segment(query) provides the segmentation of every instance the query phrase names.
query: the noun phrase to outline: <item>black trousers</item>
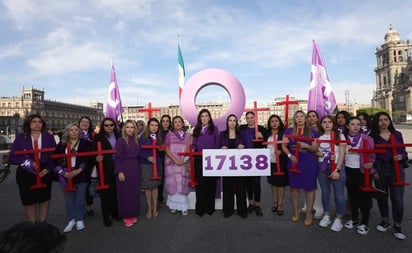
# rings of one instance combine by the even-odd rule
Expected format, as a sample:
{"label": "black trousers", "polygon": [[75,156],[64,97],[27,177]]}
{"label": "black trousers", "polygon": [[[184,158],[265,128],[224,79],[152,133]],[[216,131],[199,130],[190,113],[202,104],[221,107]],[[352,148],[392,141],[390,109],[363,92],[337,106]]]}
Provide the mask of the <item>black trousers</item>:
{"label": "black trousers", "polygon": [[105,174],[105,184],[109,184],[109,188],[100,190],[100,198],[102,214],[104,220],[110,219],[110,217],[114,218],[118,218],[117,198],[116,187],[116,182],[114,174],[110,176]]}
{"label": "black trousers", "polygon": [[370,211],[372,207],[372,197],[370,193],[361,190],[360,187],[363,187],[365,185],[364,180],[364,174],[360,172],[360,169],[357,169],[346,167],[346,177],[347,175],[346,186],[350,196],[350,200],[352,215],[352,220],[359,221],[359,208],[362,216],[360,223],[369,226]]}
{"label": "black trousers", "polygon": [[195,159],[195,178],[198,183],[195,190],[196,196],[196,202],[195,206],[196,214],[202,215],[206,212],[209,213],[213,213],[215,210],[215,201],[216,185],[217,177],[204,177],[202,172],[203,172],[202,158],[198,155]]}
{"label": "black trousers", "polygon": [[259,176],[255,176],[253,177],[246,177],[246,187],[247,195],[249,200],[255,200],[255,202],[260,202],[261,200],[261,186],[260,181],[261,177]]}
{"label": "black trousers", "polygon": [[237,211],[238,215],[242,215],[247,213],[246,189],[246,185],[247,177],[222,177],[223,199],[223,214],[232,214],[234,211],[234,194],[236,194],[236,201]]}

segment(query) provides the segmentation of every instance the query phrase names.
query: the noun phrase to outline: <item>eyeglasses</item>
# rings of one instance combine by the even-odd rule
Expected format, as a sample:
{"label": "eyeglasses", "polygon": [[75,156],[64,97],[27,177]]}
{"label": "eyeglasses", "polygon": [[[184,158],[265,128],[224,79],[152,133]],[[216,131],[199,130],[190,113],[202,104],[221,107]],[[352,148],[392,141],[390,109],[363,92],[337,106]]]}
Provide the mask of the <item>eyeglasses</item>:
{"label": "eyeglasses", "polygon": [[113,124],[104,124],[105,127],[113,127],[115,125]]}

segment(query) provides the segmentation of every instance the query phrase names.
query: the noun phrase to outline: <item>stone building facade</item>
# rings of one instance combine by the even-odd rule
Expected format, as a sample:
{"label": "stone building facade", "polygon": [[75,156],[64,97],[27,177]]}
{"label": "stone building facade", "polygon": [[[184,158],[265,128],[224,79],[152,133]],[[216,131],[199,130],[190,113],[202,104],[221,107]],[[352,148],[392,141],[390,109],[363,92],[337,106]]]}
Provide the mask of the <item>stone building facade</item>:
{"label": "stone building facade", "polygon": [[25,117],[31,114],[40,114],[44,119],[49,129],[56,130],[62,129],[70,123],[77,122],[80,117],[85,115],[90,117],[95,126],[103,119],[103,104],[98,102],[92,103],[90,107],[48,100],[45,99],[45,91],[33,88],[34,87],[28,88],[23,87],[21,91],[21,96],[7,97],[0,97],[0,131],[4,134],[14,134],[21,129],[22,124]]}
{"label": "stone building facade", "polygon": [[390,26],[389,31],[384,35],[385,42],[380,47],[376,48],[376,53],[377,67],[375,68],[376,82],[376,88],[372,100],[372,106],[388,110],[397,121],[404,121],[407,114],[412,112],[412,102],[411,97],[412,75],[411,45],[409,40],[403,41],[400,37],[399,33]]}

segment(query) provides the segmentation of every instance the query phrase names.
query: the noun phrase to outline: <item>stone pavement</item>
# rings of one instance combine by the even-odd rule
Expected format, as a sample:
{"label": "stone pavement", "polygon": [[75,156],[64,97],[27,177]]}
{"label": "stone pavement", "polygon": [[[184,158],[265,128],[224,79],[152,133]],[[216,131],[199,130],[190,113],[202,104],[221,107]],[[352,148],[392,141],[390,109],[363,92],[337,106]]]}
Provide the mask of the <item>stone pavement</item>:
{"label": "stone pavement", "polygon": [[[134,227],[126,228],[121,221],[114,221],[113,226],[109,228],[104,227],[101,216],[99,199],[95,200],[94,209],[97,216],[85,218],[86,230],[82,231],[73,231],[67,234],[67,241],[64,252],[72,253],[91,252],[107,253],[112,252],[211,252],[215,253],[226,252],[332,252],[336,253],[341,252],[383,252],[412,253],[412,186],[407,186],[405,193],[405,201],[406,205],[403,226],[403,230],[408,239],[402,241],[395,239],[390,230],[385,233],[377,232],[374,227],[381,221],[375,200],[370,219],[370,233],[365,236],[358,235],[355,230],[344,229],[338,233],[319,227],[316,219],[313,225],[307,227],[303,225],[303,215],[300,222],[296,223],[291,222],[291,207],[288,188],[286,192],[284,217],[271,212],[271,204],[270,186],[266,183],[266,178],[262,177],[262,205],[264,214],[261,218],[253,214],[244,220],[235,215],[228,218],[224,218],[221,210],[217,210],[213,216],[206,215],[202,217],[195,215],[193,209],[186,217],[176,214],[172,214],[165,208],[161,209],[159,217],[148,219],[142,214],[138,223]],[[0,186],[0,198],[2,202],[0,209],[0,229],[3,230],[24,219],[23,210],[19,200],[18,192],[15,180],[15,169],[12,173]],[[53,194],[50,209],[49,222],[63,230],[66,223],[63,195],[56,182],[53,187]],[[412,182],[412,168],[408,168],[407,173],[407,181]],[[145,213],[144,207],[140,212]]]}

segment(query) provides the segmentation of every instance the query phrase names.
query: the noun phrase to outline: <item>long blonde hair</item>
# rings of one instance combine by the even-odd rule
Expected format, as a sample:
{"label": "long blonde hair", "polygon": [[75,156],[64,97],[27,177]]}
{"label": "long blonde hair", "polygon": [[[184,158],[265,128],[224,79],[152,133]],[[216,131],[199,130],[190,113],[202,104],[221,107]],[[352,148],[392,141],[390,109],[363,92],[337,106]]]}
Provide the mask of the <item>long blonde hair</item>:
{"label": "long blonde hair", "polygon": [[131,120],[127,120],[123,126],[122,129],[122,137],[126,143],[126,144],[130,144],[128,142],[129,140],[128,135],[126,133],[126,127],[129,123],[133,125],[134,126],[134,130],[133,135],[135,142],[138,143],[138,133],[137,126],[135,122],[136,121]]}
{"label": "long blonde hair", "polygon": [[293,116],[293,134],[296,135],[298,131],[297,130],[297,124],[295,118],[298,113],[302,113],[304,117],[305,121],[303,131],[303,136],[309,137],[313,137],[311,129],[307,121],[306,115],[304,111],[300,110],[299,110],[295,112]]}

